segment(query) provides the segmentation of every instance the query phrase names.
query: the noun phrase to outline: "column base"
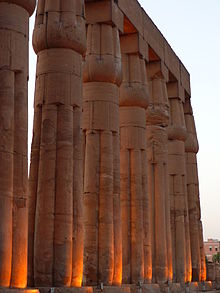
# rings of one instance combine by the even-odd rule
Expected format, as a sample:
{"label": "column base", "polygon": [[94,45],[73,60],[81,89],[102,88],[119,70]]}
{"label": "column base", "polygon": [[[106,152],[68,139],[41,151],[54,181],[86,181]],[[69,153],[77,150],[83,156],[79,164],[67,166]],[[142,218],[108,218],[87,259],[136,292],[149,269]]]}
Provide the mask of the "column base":
{"label": "column base", "polygon": [[220,290],[220,282],[218,281],[216,281],[214,285],[214,287],[216,290]]}
{"label": "column base", "polygon": [[103,286],[103,288],[101,288],[93,287],[93,293],[129,293],[131,292],[129,284],[127,287],[127,285],[123,285],[121,286]]}
{"label": "column base", "polygon": [[198,282],[192,282],[185,284],[185,291],[186,293],[190,293],[193,292],[191,293],[199,292],[200,290]]}
{"label": "column base", "polygon": [[185,293],[185,289],[182,287],[180,283],[170,283],[170,282],[166,284],[160,284],[160,288],[162,293]]}
{"label": "column base", "polygon": [[93,293],[93,288],[91,287],[38,287],[39,293]]}
{"label": "column base", "polygon": [[184,293],[185,291],[182,287],[180,283],[169,283],[168,288],[169,286],[169,293]]}
{"label": "column base", "polygon": [[199,287],[200,292],[201,291],[205,291],[203,292],[207,291],[210,291],[214,289],[213,284],[211,281],[203,281],[205,282],[200,282],[198,283]]}
{"label": "column base", "polygon": [[136,285],[130,285],[130,287],[131,293],[161,293],[161,290],[159,285],[157,284],[141,284],[140,286]]}
{"label": "column base", "polygon": [[142,287],[142,292],[145,293],[161,293],[161,289],[159,285],[157,284],[143,284]]}
{"label": "column base", "polygon": [[23,289],[7,288],[0,288],[0,293],[40,293],[38,289]]}

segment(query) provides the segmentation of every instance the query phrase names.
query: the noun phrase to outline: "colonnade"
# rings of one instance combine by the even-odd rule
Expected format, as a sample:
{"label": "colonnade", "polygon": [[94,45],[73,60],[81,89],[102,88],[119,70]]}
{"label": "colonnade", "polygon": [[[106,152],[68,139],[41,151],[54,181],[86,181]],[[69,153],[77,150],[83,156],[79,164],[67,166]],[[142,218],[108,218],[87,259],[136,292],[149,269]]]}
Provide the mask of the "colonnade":
{"label": "colonnade", "polygon": [[[31,287],[73,287],[105,285],[119,287],[123,284],[160,284],[198,282],[205,281],[206,275],[199,197],[198,175],[196,157],[198,146],[194,119],[189,95],[169,68],[143,40],[142,36],[132,25],[120,9],[116,1],[86,1],[84,11],[84,0],[38,0],[33,36],[33,46],[38,58],[37,63],[34,108],[34,121],[28,193],[27,158],[27,130],[28,18],[34,11],[35,1],[18,1],[0,1],[0,39],[5,45],[0,47],[0,161],[0,287],[26,288],[27,284]],[[25,52],[21,62],[19,52]]]}

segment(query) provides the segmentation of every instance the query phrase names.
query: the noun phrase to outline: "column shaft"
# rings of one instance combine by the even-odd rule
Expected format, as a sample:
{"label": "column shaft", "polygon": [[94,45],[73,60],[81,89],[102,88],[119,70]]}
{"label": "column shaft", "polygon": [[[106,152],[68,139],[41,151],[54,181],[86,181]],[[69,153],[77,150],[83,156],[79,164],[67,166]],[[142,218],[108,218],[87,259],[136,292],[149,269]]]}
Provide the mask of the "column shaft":
{"label": "column shaft", "polygon": [[98,265],[99,269],[99,280],[106,284],[110,281],[109,280],[113,281],[114,267],[114,251],[113,218],[113,148],[112,131],[101,131],[100,136],[100,161],[99,202],[99,237],[98,241],[99,245],[99,261]]}
{"label": "column shaft", "polygon": [[0,76],[1,76],[0,91],[1,107],[0,105],[1,125],[1,149],[0,154],[1,158],[0,171],[0,191],[1,189],[0,198],[1,203],[0,206],[0,214],[1,216],[0,227],[0,285],[3,287],[9,287],[11,279],[12,246],[12,223],[13,193],[13,158],[14,136],[14,73],[8,70],[2,71],[1,69]]}
{"label": "column shaft", "polygon": [[85,60],[83,97],[83,127],[85,134],[85,149],[84,204],[84,222],[85,228],[84,241],[85,245],[84,254],[84,274],[85,284],[90,285],[95,285],[99,283],[104,283],[104,285],[121,284],[121,237],[117,237],[121,234],[120,217],[120,207],[116,206],[119,199],[119,182],[117,176],[119,161],[119,133],[118,110],[118,87],[121,81],[121,61],[119,37],[119,33],[117,27],[107,24],[98,23],[88,25],[87,38],[87,44],[88,48]]}
{"label": "column shaft", "polygon": [[143,221],[144,245],[144,282],[147,283],[151,283],[152,281],[152,246],[151,227],[151,219],[150,221],[151,214],[150,210],[151,208],[151,204],[150,195],[148,191],[148,176],[147,163],[146,165],[147,159],[147,148],[146,146],[146,150],[142,150],[141,154],[142,170],[142,181],[143,203],[143,215],[144,223]]}
{"label": "column shaft", "polygon": [[115,285],[119,285],[121,284],[122,276],[122,241],[121,220],[121,213],[120,192],[120,151],[119,138],[119,134],[117,133],[118,134],[113,134],[113,205],[114,227],[114,269],[113,284]]}
{"label": "column shaft", "polygon": [[131,197],[131,217],[130,221],[131,227],[131,283],[137,283],[144,280],[144,257],[143,234],[144,234],[143,227],[143,205],[142,184],[141,155],[141,151],[135,149],[130,151],[130,163]]}
{"label": "column shaft", "polygon": [[27,135],[28,131],[27,127],[28,115],[28,104],[27,93],[26,76],[22,73],[17,73],[15,76],[15,82],[14,123],[16,131],[14,135],[14,148],[13,179],[13,232],[12,241],[13,245],[12,258],[12,266],[11,287],[18,287],[20,286],[25,287],[27,283],[27,255],[28,233],[28,205],[27,201],[28,193],[28,182],[27,149]]}
{"label": "column shaft", "polygon": [[169,109],[165,78],[161,69],[158,69],[158,62],[152,62],[147,66],[148,72],[150,95],[150,103],[148,108],[146,117],[147,121],[147,144],[148,150],[147,154],[148,162],[148,169],[149,177],[148,186],[152,204],[151,208],[152,242],[153,274],[153,280],[158,283],[165,283],[169,280],[172,280],[172,264],[171,262],[172,256],[170,236],[171,232],[170,223],[170,203],[168,189],[168,179],[167,181],[168,171],[167,167],[168,163],[168,144],[167,129],[169,114]]}
{"label": "column shaft", "polygon": [[99,163],[100,153],[100,142],[99,135],[98,131],[87,130],[86,133],[85,157],[85,161],[84,180],[84,196],[83,200],[84,212],[84,277],[87,284],[95,285],[97,282],[98,254],[98,233],[97,224],[99,203],[98,199],[99,195],[99,172],[100,167]]}
{"label": "column shaft", "polygon": [[27,138],[27,131],[28,121],[27,108],[28,52],[28,42],[29,16],[33,13],[35,6],[35,0],[26,1],[14,0],[12,1],[0,1],[0,41],[1,45],[0,68],[0,169],[0,287],[25,288],[27,284],[27,238],[28,216],[27,191],[28,179]]}
{"label": "column shaft", "polygon": [[[137,284],[137,283],[151,280],[151,268],[149,268],[151,261],[150,247],[148,234],[150,233],[149,228],[149,203],[146,185],[146,161],[142,162],[146,157],[146,138],[145,134],[146,128],[145,113],[148,103],[148,90],[146,80],[146,70],[144,60],[140,58],[138,54],[123,54],[123,81],[120,90],[120,138],[121,160],[120,172],[121,174],[121,194],[123,249],[123,283],[130,283]],[[126,47],[121,49],[125,51]]]}
{"label": "column shaft", "polygon": [[186,174],[185,151],[186,128],[185,124],[182,101],[179,97],[179,85],[174,82],[168,83],[168,92],[170,103],[170,122],[168,135],[169,139],[168,151],[169,165],[170,186],[171,208],[171,212],[172,216],[171,220],[172,224],[172,238],[175,257],[175,281],[183,283],[191,281],[191,254],[189,232],[188,207],[188,203],[186,187]]}
{"label": "column shaft", "polygon": [[36,77],[34,130],[32,148],[30,175],[29,246],[29,284],[33,286],[67,286],[81,286],[82,280],[83,256],[82,200],[83,168],[81,116],[82,110],[82,55],[85,51],[85,22],[83,18],[83,1],[71,1],[67,3],[62,1],[39,1],[38,3],[33,40],[34,49],[38,56],[38,60]]}
{"label": "column shaft", "polygon": [[189,217],[189,228],[191,249],[192,267],[192,281],[201,281],[202,277],[202,264],[200,246],[200,236],[201,238],[200,229],[200,208],[199,189],[197,163],[196,155],[199,149],[198,144],[194,119],[190,99],[186,98],[184,106],[185,119],[187,130],[187,139],[185,143],[186,160],[187,172],[187,191],[188,195]]}
{"label": "column shaft", "polygon": [[120,149],[120,189],[121,207],[122,229],[122,236],[123,262],[122,260],[123,266],[123,283],[127,284],[130,283],[130,279],[131,271],[130,267],[131,251],[131,227],[130,223],[131,207],[131,203],[130,196],[131,198],[130,185],[130,151],[127,149]]}

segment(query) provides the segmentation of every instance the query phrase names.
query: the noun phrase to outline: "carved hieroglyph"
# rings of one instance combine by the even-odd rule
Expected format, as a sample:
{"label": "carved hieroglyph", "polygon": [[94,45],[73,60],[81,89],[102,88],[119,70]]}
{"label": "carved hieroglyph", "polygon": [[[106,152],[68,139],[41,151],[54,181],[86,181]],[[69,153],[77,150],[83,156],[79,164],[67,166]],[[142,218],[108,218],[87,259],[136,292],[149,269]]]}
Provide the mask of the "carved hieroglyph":
{"label": "carved hieroglyph", "polygon": [[29,284],[37,286],[81,286],[83,265],[83,230],[82,207],[83,170],[81,121],[82,103],[82,55],[85,51],[86,43],[84,13],[84,1],[38,0],[37,11],[33,39],[34,49],[38,56],[34,108],[35,108],[30,175],[29,237]]}
{"label": "carved hieroglyph", "polygon": [[150,95],[150,103],[148,108],[146,117],[147,125],[147,147],[148,181],[148,191],[151,202],[151,232],[152,254],[152,260],[153,282],[161,283],[165,283],[172,280],[172,254],[171,239],[170,216],[170,199],[168,181],[168,143],[167,128],[169,120],[169,104],[167,92],[166,83],[168,73],[163,64],[158,61],[150,62],[147,67],[148,72]]}
{"label": "carved hieroglyph", "polygon": [[124,53],[122,56],[123,72],[123,81],[120,90],[120,112],[119,110],[120,123],[120,183],[122,222],[122,236],[123,258],[123,283],[128,284],[136,284],[139,282],[151,282],[151,246],[149,218],[150,209],[147,188],[146,142],[146,109],[148,105],[148,92],[145,61],[137,54],[126,54],[126,47],[122,49]]}
{"label": "carved hieroglyph", "polygon": [[27,283],[27,245],[28,211],[27,201],[28,191],[28,174],[27,145],[28,109],[27,105],[28,101],[27,96],[28,66],[28,49],[29,17],[33,13],[35,6],[35,0],[26,0],[1,1],[0,2],[0,287],[12,287],[25,288]]}

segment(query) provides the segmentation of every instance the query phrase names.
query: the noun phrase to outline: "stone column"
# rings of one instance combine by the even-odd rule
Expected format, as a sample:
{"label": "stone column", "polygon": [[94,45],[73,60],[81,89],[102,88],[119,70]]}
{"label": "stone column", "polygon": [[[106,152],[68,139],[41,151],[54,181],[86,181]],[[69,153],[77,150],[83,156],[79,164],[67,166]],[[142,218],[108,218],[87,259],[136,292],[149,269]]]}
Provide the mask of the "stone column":
{"label": "stone column", "polygon": [[200,252],[201,268],[201,281],[206,281],[207,273],[206,263],[205,254],[204,246],[203,233],[203,228],[202,223],[203,222],[199,221],[199,232],[200,248]]}
{"label": "stone column", "polygon": [[37,11],[33,39],[34,50],[38,56],[34,107],[35,111],[31,158],[30,179],[29,236],[29,285],[45,287],[81,286],[83,265],[82,190],[83,185],[82,144],[81,119],[82,105],[82,55],[85,51],[86,42],[85,38],[84,1],[38,0]]}
{"label": "stone column", "polygon": [[203,232],[201,218],[199,191],[198,169],[197,166],[197,158],[196,158],[199,147],[197,138],[194,118],[190,100],[189,98],[186,98],[184,106],[185,118],[188,135],[187,139],[185,143],[186,158],[187,174],[187,188],[188,194],[190,230],[191,253],[192,261],[192,281],[206,281],[206,268],[204,248],[203,239]]}
{"label": "stone column", "polygon": [[27,196],[28,192],[28,161],[27,157],[28,101],[27,83],[28,79],[28,52],[29,18],[33,13],[35,6],[35,0],[26,0],[1,1],[0,2],[0,287],[25,288],[27,284],[27,246],[28,212]]}
{"label": "stone column", "polygon": [[[83,125],[85,145],[84,182],[84,281],[85,285],[96,285],[102,283],[105,285],[120,285],[122,277],[121,227],[120,202],[119,161],[119,107],[118,103],[119,95],[119,87],[121,83],[121,57],[118,27],[123,29],[123,17],[117,5],[113,2],[90,2],[86,3],[87,39],[87,50],[85,59],[83,93]],[[114,18],[114,11],[116,11],[119,18]],[[103,19],[106,15],[110,17],[109,19]],[[119,22],[114,22],[113,19],[118,19]]]}
{"label": "stone column", "polygon": [[[123,65],[123,81],[120,90],[120,97],[119,101],[120,105],[120,167],[122,224],[123,271],[123,283],[128,284],[137,284],[141,282],[151,282],[151,249],[149,224],[150,214],[149,200],[147,190],[146,139],[146,109],[148,105],[148,91],[145,60],[141,57],[140,53],[134,49],[138,47],[140,39],[132,40],[130,35],[121,36],[122,63]],[[131,46],[134,47],[133,51]]]}
{"label": "stone column", "polygon": [[168,70],[159,60],[154,62],[150,62],[147,67],[148,72],[150,95],[150,103],[148,108],[146,117],[147,121],[147,142],[148,186],[148,190],[151,201],[152,252],[153,264],[153,281],[161,284],[172,280],[172,251],[171,238],[170,215],[170,199],[168,183],[168,143],[167,128],[169,120],[169,104],[166,85],[166,80],[168,80]]}
{"label": "stone column", "polygon": [[185,142],[187,134],[186,130],[183,107],[183,90],[179,84],[174,81],[167,84],[170,106],[170,121],[168,133],[169,142],[168,147],[168,166],[169,180],[171,204],[171,226],[173,254],[173,266],[175,267],[174,280],[183,284],[186,282],[191,281],[191,256],[190,243],[189,228],[188,207],[188,203],[186,187],[186,175],[185,152]]}
{"label": "stone column", "polygon": [[201,281],[201,268],[200,245],[200,203],[199,196],[198,175],[196,154],[197,154],[199,148],[197,139],[194,119],[190,99],[186,98],[184,105],[185,120],[186,124],[187,132],[187,138],[185,144],[187,175],[187,188],[188,198],[189,216],[190,238],[191,249],[192,267],[192,281]]}

